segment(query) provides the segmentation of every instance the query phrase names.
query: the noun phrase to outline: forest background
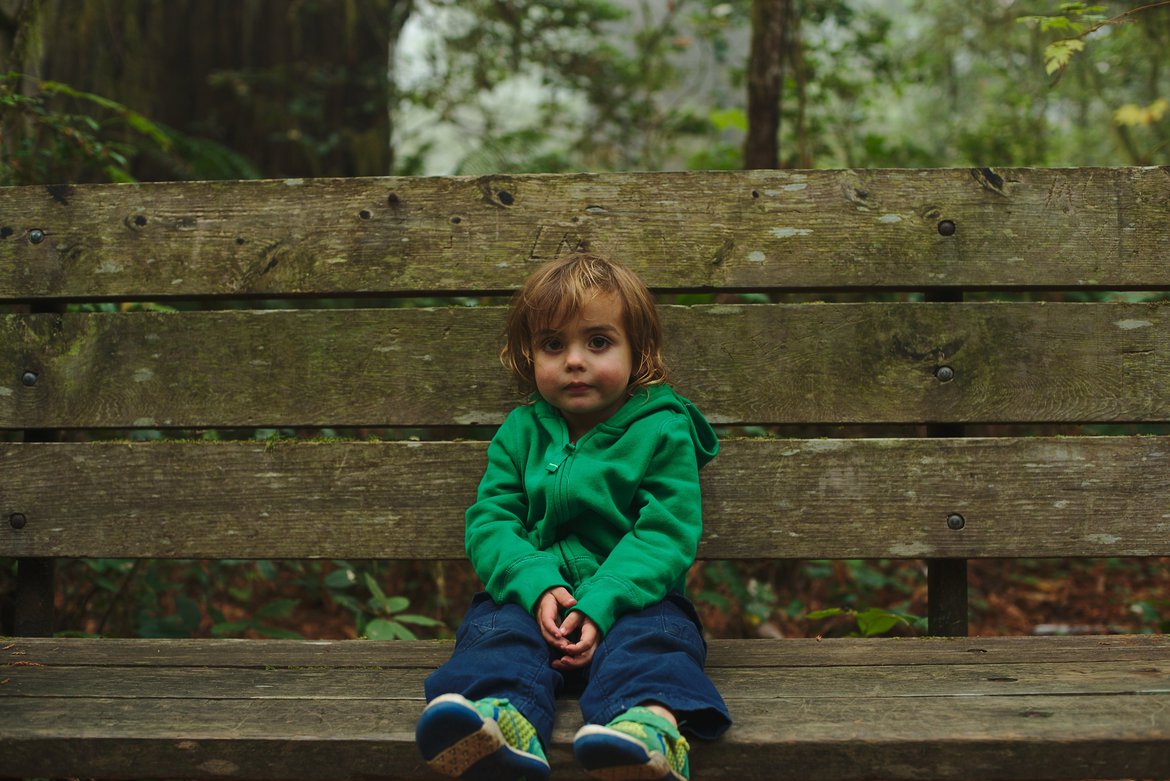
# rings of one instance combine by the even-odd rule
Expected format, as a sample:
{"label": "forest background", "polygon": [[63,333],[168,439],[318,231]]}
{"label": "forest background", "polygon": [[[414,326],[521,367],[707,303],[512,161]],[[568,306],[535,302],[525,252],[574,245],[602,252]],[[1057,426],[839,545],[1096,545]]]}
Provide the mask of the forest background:
{"label": "forest background", "polygon": [[[978,0],[966,4],[920,0],[553,0],[0,0],[0,185],[207,179],[761,168],[1170,165],[1170,2],[1059,3],[1048,0]],[[313,561],[207,562],[85,560],[59,566],[58,628],[64,633],[155,636],[449,637],[476,582],[465,563]],[[689,585],[713,636],[921,632],[926,580],[921,562],[811,562],[696,564]],[[1093,631],[1170,632],[1170,575],[1165,560],[972,561],[971,631],[984,634]],[[0,622],[10,613],[15,563],[0,561]],[[1097,427],[1088,433],[1167,433],[1159,427]],[[335,432],[247,431],[254,438],[317,436]],[[225,432],[136,433],[135,436],[220,438]],[[362,436],[403,436],[420,432],[360,432]],[[102,306],[163,308],[162,303]]]}

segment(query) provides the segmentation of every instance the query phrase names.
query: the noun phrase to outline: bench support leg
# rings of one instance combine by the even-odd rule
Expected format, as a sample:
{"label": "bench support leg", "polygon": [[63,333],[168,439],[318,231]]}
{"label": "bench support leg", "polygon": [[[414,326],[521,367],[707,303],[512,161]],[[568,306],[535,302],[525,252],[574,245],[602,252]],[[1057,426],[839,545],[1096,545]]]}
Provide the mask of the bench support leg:
{"label": "bench support leg", "polygon": [[928,573],[928,633],[933,636],[965,637],[968,633],[967,559],[933,559],[927,561]]}
{"label": "bench support leg", "polygon": [[17,636],[34,637],[51,637],[54,627],[54,582],[55,560],[50,558],[23,558],[18,561],[14,624],[14,631]]}

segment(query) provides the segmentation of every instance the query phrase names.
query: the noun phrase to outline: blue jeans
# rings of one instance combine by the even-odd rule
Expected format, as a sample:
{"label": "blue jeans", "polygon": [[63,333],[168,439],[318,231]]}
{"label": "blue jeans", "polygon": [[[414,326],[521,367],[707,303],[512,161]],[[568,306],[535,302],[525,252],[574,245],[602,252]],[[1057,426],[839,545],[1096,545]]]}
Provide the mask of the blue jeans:
{"label": "blue jeans", "polygon": [[458,693],[472,700],[488,697],[506,698],[534,725],[545,747],[551,740],[556,697],[566,685],[583,688],[579,704],[586,723],[604,724],[630,708],[646,702],[662,703],[676,715],[683,731],[703,739],[715,739],[732,723],[723,700],[703,671],[707,649],[693,605],[680,594],[670,594],[664,601],[620,618],[600,642],[589,667],[564,674],[549,666],[554,656],[542,636],[534,616],[515,604],[498,605],[484,592],[475,597],[457,633],[455,649],[450,660],[425,679],[426,700],[448,693]]}

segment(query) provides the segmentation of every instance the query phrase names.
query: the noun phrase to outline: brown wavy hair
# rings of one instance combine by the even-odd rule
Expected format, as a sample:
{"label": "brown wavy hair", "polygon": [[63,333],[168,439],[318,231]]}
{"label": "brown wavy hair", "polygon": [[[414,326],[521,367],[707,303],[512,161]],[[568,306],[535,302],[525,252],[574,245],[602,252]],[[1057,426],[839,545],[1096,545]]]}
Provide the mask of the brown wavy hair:
{"label": "brown wavy hair", "polygon": [[534,363],[534,335],[565,320],[580,311],[584,304],[600,293],[615,293],[622,302],[625,331],[630,341],[633,369],[630,380],[629,392],[666,381],[667,370],[661,354],[662,331],[653,296],[637,275],[613,260],[593,253],[577,252],[547,263],[536,270],[513,296],[506,321],[504,346],[500,349],[500,360],[514,375],[521,393],[529,394],[536,390]]}

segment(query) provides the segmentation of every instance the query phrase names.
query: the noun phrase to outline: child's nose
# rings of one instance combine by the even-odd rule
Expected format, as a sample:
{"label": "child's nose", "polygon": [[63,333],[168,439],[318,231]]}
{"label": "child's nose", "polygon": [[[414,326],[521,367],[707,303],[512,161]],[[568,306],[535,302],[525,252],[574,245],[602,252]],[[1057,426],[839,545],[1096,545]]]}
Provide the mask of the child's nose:
{"label": "child's nose", "polygon": [[566,364],[570,367],[583,367],[585,360],[585,350],[580,346],[570,346],[566,351]]}

